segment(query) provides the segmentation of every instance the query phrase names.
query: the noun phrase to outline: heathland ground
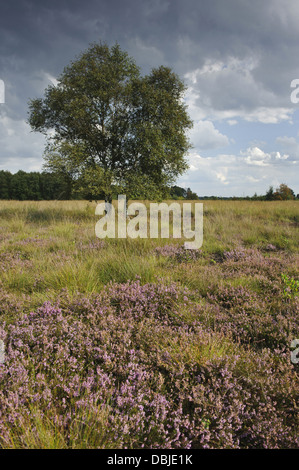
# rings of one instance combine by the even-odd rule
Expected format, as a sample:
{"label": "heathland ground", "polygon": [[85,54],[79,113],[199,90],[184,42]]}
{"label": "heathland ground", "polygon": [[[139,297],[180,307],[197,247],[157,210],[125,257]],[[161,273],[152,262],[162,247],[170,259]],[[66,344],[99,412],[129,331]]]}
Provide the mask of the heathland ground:
{"label": "heathland ground", "polygon": [[197,251],[183,249],[183,239],[99,239],[95,237],[96,204],[85,201],[46,201],[34,202],[0,201],[0,337],[5,347],[5,357],[0,366],[0,447],[6,448],[298,448],[298,356],[291,348],[291,342],[299,338],[299,256],[298,247],[299,201],[204,201],[204,234],[202,248]]}

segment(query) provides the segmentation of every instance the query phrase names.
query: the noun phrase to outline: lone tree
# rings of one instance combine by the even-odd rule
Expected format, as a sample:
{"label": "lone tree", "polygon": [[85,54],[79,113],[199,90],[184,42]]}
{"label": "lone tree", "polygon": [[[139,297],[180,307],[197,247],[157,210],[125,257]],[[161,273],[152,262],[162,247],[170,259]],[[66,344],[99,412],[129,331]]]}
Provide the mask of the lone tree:
{"label": "lone tree", "polygon": [[123,191],[128,197],[143,198],[161,197],[169,187],[188,167],[185,156],[191,146],[185,132],[193,126],[182,99],[185,89],[183,82],[170,68],[162,66],[152,69],[150,74],[142,77],[133,59],[116,44],[110,48],[105,44],[97,43],[92,45],[75,60],[65,67],[56,85],[51,85],[44,91],[44,98],[33,99],[29,101],[29,123],[34,131],[38,131],[47,136],[44,168],[61,174],[78,189],[84,190],[85,195],[91,199],[104,199],[110,202],[114,195]]}
{"label": "lone tree", "polygon": [[274,186],[270,186],[265,196],[266,201],[267,200],[292,200],[296,199],[296,197],[294,191],[285,184],[283,183],[277,188],[276,189],[275,193],[273,187]]}

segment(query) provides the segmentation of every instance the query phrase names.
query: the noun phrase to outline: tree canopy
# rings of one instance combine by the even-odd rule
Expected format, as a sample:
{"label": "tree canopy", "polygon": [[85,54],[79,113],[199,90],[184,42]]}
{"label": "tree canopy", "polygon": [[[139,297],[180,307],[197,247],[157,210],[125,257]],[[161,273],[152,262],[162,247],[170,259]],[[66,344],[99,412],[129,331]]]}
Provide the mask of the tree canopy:
{"label": "tree canopy", "polygon": [[294,191],[285,184],[281,183],[279,187],[274,192],[273,186],[270,186],[266,194],[266,200],[292,200],[296,199],[296,197]]}
{"label": "tree canopy", "polygon": [[150,74],[142,76],[134,60],[116,44],[109,49],[108,44],[98,43],[92,45],[75,60],[65,67],[56,85],[49,85],[45,91],[44,97],[30,100],[28,121],[34,131],[45,133],[48,142],[45,151],[45,168],[62,174],[73,183],[89,192],[91,198],[103,198],[110,200],[114,194],[122,192],[129,197],[154,198],[160,196],[188,167],[185,156],[191,146],[185,132],[193,126],[182,98],[186,89],[182,81],[170,68],[162,66],[152,69]]}
{"label": "tree canopy", "polygon": [[20,170],[14,174],[13,174],[8,171],[0,170],[0,200],[44,200],[63,199],[78,198],[79,195],[71,194],[69,185],[67,183],[60,175],[52,173],[40,172],[27,172]]}

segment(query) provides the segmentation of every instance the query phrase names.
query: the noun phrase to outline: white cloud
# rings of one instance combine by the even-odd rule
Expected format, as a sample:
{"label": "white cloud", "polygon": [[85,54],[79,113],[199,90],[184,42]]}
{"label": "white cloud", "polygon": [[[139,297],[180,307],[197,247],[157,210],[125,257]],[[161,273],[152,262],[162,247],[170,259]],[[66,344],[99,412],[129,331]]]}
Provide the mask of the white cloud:
{"label": "white cloud", "polygon": [[277,137],[276,142],[277,144],[283,152],[287,152],[289,155],[289,160],[294,161],[299,161],[299,144],[296,139],[297,138],[293,137],[284,136],[282,137]]}
{"label": "white cloud", "polygon": [[190,138],[192,143],[198,150],[209,149],[214,149],[222,147],[229,145],[229,140],[227,136],[222,134],[216,129],[211,121],[204,120],[200,120],[195,123],[190,133]]}
{"label": "white cloud", "polygon": [[44,75],[46,80],[51,82],[54,86],[57,86],[59,82],[58,81],[57,79],[47,72],[43,72]]}
{"label": "white cloud", "polygon": [[216,172],[216,176],[219,181],[224,184],[229,184],[229,182],[227,180],[227,175],[228,169],[229,168],[225,167],[221,169],[221,171]]}
{"label": "white cloud", "polygon": [[262,81],[256,78],[256,71],[260,66],[260,59],[257,54],[240,59],[232,56],[225,61],[206,59],[204,65],[185,74],[184,77],[189,87],[186,99],[191,117],[197,119],[228,119],[230,125],[236,124],[236,117],[247,121],[274,124],[284,121],[292,122],[293,109],[290,100],[284,102],[291,106],[281,106],[282,102],[281,96],[265,86]]}
{"label": "white cloud", "polygon": [[178,181],[178,184],[184,187],[189,187],[200,196],[208,195],[223,196],[251,196],[255,193],[260,194],[265,194],[270,185],[278,187],[280,183],[284,182],[298,194],[298,180],[294,165],[298,167],[298,162],[294,161],[289,161],[288,155],[277,151],[267,152],[256,146],[252,146],[241,152],[237,155],[233,154],[217,154],[212,157],[204,157],[196,152],[189,155],[190,170]]}
{"label": "white cloud", "polygon": [[249,147],[245,152],[241,150],[240,154],[244,156],[244,160],[248,165],[263,166],[269,166],[270,164],[274,164],[280,161],[284,161],[288,159],[289,155],[285,154],[281,155],[280,152],[275,152],[267,153],[262,150],[258,147]]}
{"label": "white cloud", "polygon": [[30,127],[24,119],[19,120],[15,120],[5,115],[0,116],[0,136],[1,160],[0,169],[7,169],[11,171],[17,171],[20,169],[27,171],[39,171],[43,165],[42,157],[45,145],[45,138],[40,134],[32,133]]}
{"label": "white cloud", "polygon": [[257,147],[252,147],[254,148],[249,148],[244,152],[240,152],[245,155],[246,155],[244,159],[245,162],[250,165],[263,166],[268,166],[271,159],[271,158],[270,154],[267,154]]}
{"label": "white cloud", "polygon": [[258,122],[266,124],[276,124],[283,121],[289,121],[289,123],[292,123],[292,115],[295,110],[287,108],[279,107],[262,107],[258,107],[252,111],[242,115],[243,119],[250,122]]}

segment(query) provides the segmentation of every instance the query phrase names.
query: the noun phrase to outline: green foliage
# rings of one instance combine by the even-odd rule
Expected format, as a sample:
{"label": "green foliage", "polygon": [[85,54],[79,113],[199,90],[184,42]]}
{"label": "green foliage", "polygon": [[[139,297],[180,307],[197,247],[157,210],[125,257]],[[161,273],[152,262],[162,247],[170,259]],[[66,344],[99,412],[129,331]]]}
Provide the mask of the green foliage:
{"label": "green foliage", "polygon": [[12,176],[10,172],[1,170],[0,173],[0,199],[10,199],[10,190],[11,178]]}
{"label": "green foliage", "polygon": [[199,199],[196,193],[194,192],[189,188],[188,188],[186,192],[186,199],[193,200]]}
{"label": "green foliage", "polygon": [[171,198],[176,199],[185,199],[187,194],[187,192],[185,189],[175,185],[171,188],[170,193]]}
{"label": "green foliage", "polygon": [[281,276],[282,280],[284,284],[284,288],[283,293],[285,298],[291,299],[298,295],[299,291],[299,280],[295,280],[294,278],[290,277],[287,275],[282,273]]}
{"label": "green foliage", "polygon": [[265,199],[268,200],[273,200],[274,198],[274,191],[273,186],[270,186],[267,192],[266,191]]}
{"label": "green foliage", "polygon": [[180,175],[187,169],[187,163],[184,157],[190,145],[185,133],[192,125],[182,98],[185,88],[183,82],[168,68],[163,66],[152,70],[149,75],[141,77],[139,69],[132,58],[117,45],[110,48],[104,43],[92,45],[65,69],[59,78],[57,86],[51,85],[45,91],[44,99],[32,99],[29,104],[29,123],[33,130],[44,133],[48,139],[48,145],[45,152],[46,168],[64,175],[78,188],[82,189],[82,185],[89,195],[95,198],[104,193],[106,199],[110,199],[114,188],[126,188],[128,198],[137,195],[152,199],[153,194],[162,192]]}
{"label": "green foliage", "polygon": [[[73,175],[75,171],[75,166],[72,170],[71,163],[64,160],[62,155],[53,153],[51,160],[48,165],[48,172],[28,172],[22,171],[12,174],[8,171],[0,170],[0,200],[30,200],[81,199],[90,200],[117,199],[119,194],[129,194],[131,199],[145,200],[150,198],[151,200],[174,199],[198,199],[198,196],[189,189],[191,188],[186,189],[176,186],[169,188],[165,186],[158,187],[153,179],[146,175],[135,173],[128,173],[126,180],[121,184],[111,184],[112,175],[109,171],[105,171],[99,166],[95,168],[89,168],[77,179],[76,184],[73,184]],[[56,167],[56,172],[50,172],[50,170],[54,170],[54,166]],[[60,171],[57,170],[60,166]]]}
{"label": "green foliage", "polygon": [[265,199],[268,200],[292,200],[296,199],[295,195],[293,190],[286,185],[286,184],[282,183],[276,190],[275,193],[273,188],[271,185],[270,187],[266,194]]}
{"label": "green foliage", "polygon": [[36,172],[26,172],[21,170],[14,174],[12,174],[8,171],[1,170],[0,173],[0,200],[19,200],[23,201],[28,200],[37,200],[70,199],[71,195],[71,188],[66,180],[65,176],[56,173]]}

